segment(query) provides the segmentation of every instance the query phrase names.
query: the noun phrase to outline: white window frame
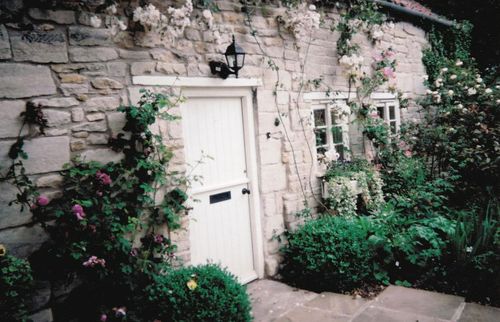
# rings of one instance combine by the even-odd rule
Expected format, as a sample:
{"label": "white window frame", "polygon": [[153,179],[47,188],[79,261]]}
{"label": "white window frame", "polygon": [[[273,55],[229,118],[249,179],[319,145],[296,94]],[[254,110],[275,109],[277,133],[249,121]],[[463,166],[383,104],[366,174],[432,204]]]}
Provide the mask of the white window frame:
{"label": "white window frame", "polygon": [[[383,115],[378,114],[390,128],[390,136],[394,136],[399,134],[400,129],[401,125],[401,114],[399,101],[395,95],[391,93],[374,93],[370,96],[376,108],[377,108],[377,113],[379,108],[383,108]],[[392,118],[390,114],[390,107],[394,106],[394,117]],[[391,122],[395,124],[394,128],[395,130],[393,134]]]}

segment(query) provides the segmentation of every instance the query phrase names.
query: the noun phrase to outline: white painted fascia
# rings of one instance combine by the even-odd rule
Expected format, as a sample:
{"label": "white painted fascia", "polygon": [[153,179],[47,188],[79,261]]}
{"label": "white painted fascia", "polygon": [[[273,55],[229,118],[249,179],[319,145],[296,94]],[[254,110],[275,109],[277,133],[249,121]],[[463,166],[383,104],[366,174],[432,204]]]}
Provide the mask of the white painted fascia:
{"label": "white painted fascia", "polygon": [[132,82],[134,85],[155,86],[189,87],[240,87],[259,87],[263,85],[262,80],[253,78],[233,78],[223,79],[211,77],[192,77],[170,76],[132,76]]}

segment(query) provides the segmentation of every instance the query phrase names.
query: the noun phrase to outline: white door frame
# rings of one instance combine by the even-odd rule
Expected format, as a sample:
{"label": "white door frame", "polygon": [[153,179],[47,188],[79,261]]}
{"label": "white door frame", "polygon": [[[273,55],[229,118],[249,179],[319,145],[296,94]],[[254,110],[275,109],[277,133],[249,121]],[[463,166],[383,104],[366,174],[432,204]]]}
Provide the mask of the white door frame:
{"label": "white door frame", "polygon": [[182,96],[187,99],[192,98],[203,98],[201,97],[214,98],[221,97],[240,98],[242,103],[243,128],[245,145],[245,149],[247,168],[247,175],[250,181],[249,185],[251,193],[249,198],[252,244],[254,268],[259,279],[264,277],[264,262],[263,239],[260,211],[260,204],[256,154],[256,148],[253,109],[252,88],[190,88],[182,87]]}

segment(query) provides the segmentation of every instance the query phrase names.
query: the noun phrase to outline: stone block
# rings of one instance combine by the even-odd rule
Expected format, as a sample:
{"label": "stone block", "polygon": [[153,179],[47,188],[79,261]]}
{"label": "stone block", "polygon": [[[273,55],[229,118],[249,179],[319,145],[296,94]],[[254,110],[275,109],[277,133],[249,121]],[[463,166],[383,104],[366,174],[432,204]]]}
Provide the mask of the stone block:
{"label": "stone block", "polygon": [[267,133],[277,133],[282,129],[281,127],[282,125],[277,113],[259,113],[258,116],[258,134],[260,135],[264,135]]}
{"label": "stone block", "polygon": [[282,151],[282,147],[281,140],[273,138],[269,138],[269,139],[265,136],[259,136],[259,146],[260,164],[265,165],[276,164],[281,162]]}
{"label": "stone block", "polygon": [[36,181],[36,186],[40,188],[59,188],[63,181],[63,177],[61,175],[57,174],[51,174],[45,176],[39,177]]}
{"label": "stone block", "polygon": [[128,72],[128,66],[126,63],[120,62],[112,62],[106,64],[107,71],[107,75],[109,76],[120,77],[127,76]]}
{"label": "stone block", "polygon": [[285,229],[283,217],[280,215],[274,215],[276,216],[266,217],[264,219],[265,224],[264,229],[265,238],[269,240],[273,238],[274,237],[281,235],[284,231]]}
{"label": "stone block", "polygon": [[70,26],[69,29],[69,41],[71,45],[88,46],[93,46],[112,45],[111,33],[111,29],[99,29],[90,27],[76,26]]}
{"label": "stone block", "polygon": [[61,84],[60,88],[63,94],[63,95],[67,96],[81,94],[87,94],[89,90],[87,84],[77,84],[67,83],[65,84]]}
{"label": "stone block", "polygon": [[134,75],[145,75],[152,74],[155,72],[156,66],[156,62],[136,62],[131,64],[131,74]]}
{"label": "stone block", "polygon": [[90,113],[92,114],[87,114],[87,116],[86,117],[89,122],[92,122],[101,120],[105,119],[105,114],[103,113]]}
{"label": "stone block", "polygon": [[39,248],[42,243],[48,240],[48,236],[44,229],[39,225],[34,226],[30,227],[25,226],[16,228],[8,229],[0,231],[0,239],[7,249],[8,253],[18,257],[25,258],[30,255]]}
{"label": "stone block", "polygon": [[82,139],[72,139],[70,143],[70,147],[71,151],[80,151],[85,149],[86,147],[86,141]]}
{"label": "stone block", "polygon": [[12,57],[8,32],[4,25],[0,25],[0,59],[9,59]]}
{"label": "stone block", "polygon": [[150,52],[146,51],[139,51],[129,50],[119,49],[118,51],[120,58],[134,60],[146,60],[151,58]]}
{"label": "stone block", "polygon": [[49,95],[56,94],[56,87],[49,68],[45,66],[10,63],[0,64],[0,98],[19,98],[43,95]]}
{"label": "stone block", "polygon": [[82,160],[89,161],[96,161],[105,164],[109,162],[118,162],[123,158],[123,154],[118,152],[115,152],[110,149],[98,149],[94,150],[89,150],[82,153],[81,152],[81,156]]}
{"label": "stone block", "polygon": [[261,192],[264,193],[283,190],[287,187],[287,181],[285,167],[280,164],[276,165],[271,165],[263,166],[261,172],[261,176],[260,180],[261,184]]}
{"label": "stone block", "polygon": [[[26,103],[23,101],[15,101],[7,100],[5,101],[0,101],[0,138],[12,138],[17,136],[20,129],[22,125],[22,117],[19,115],[26,110]],[[23,132],[23,134],[27,134],[27,127]]]}
{"label": "stone block", "polygon": [[41,311],[33,314],[30,316],[30,320],[34,321],[35,322],[52,322],[54,321],[52,311],[51,309],[45,309]]}
{"label": "stone block", "polygon": [[76,22],[75,15],[75,11],[65,10],[45,10],[37,8],[29,8],[29,16],[36,20],[51,21],[60,24],[73,24]]}
{"label": "stone block", "polygon": [[156,68],[157,71],[163,73],[170,75],[174,74],[177,75],[185,75],[187,74],[187,70],[185,65],[183,64],[177,64],[179,63],[171,64],[162,62],[158,62]]}
{"label": "stone block", "polygon": [[79,103],[75,98],[71,97],[67,97],[66,98],[62,98],[40,99],[33,99],[31,102],[42,107],[43,108],[58,108],[71,107],[79,105]]}
{"label": "stone block", "polygon": [[494,322],[498,321],[498,317],[500,317],[500,309],[496,307],[489,306],[485,306],[474,303],[466,303],[463,312],[457,322],[475,322],[479,321],[484,322]]}
{"label": "stone block", "polygon": [[116,50],[112,48],[99,47],[95,48],[73,47],[69,47],[69,56],[71,61],[76,62],[93,62],[108,61],[113,60],[118,58],[118,54]]}
{"label": "stone block", "polygon": [[106,134],[96,133],[91,133],[88,137],[87,139],[87,143],[93,145],[105,145],[108,143],[109,139],[108,135]]}
{"label": "stone block", "polygon": [[121,89],[124,87],[123,84],[116,80],[109,78],[105,77],[101,77],[95,79],[91,81],[92,86],[97,89]]}
{"label": "stone block", "polygon": [[68,112],[56,110],[48,109],[43,112],[45,117],[47,121],[47,125],[50,127],[57,127],[71,122],[71,114]]}
{"label": "stone block", "polygon": [[279,270],[279,264],[278,260],[272,257],[270,257],[265,260],[265,272],[266,276],[271,277],[277,275],[277,274]]}
{"label": "stone block", "polygon": [[119,133],[123,133],[123,128],[125,125],[126,121],[125,114],[120,112],[116,112],[114,113],[109,113],[107,116],[109,127],[111,131],[112,136],[115,136],[119,134]]}
{"label": "stone block", "polygon": [[69,83],[84,84],[87,79],[88,78],[84,76],[79,74],[74,73],[71,73],[67,74],[59,74],[59,77],[61,81],[61,83]]}
{"label": "stone block", "polygon": [[12,46],[12,51],[15,61],[27,61],[43,63],[60,63],[68,61],[67,47],[65,34],[59,31],[42,31],[35,30],[31,31],[10,33],[10,38]]}
{"label": "stone block", "polygon": [[86,112],[96,112],[112,110],[116,109],[120,104],[120,99],[117,97],[95,97],[88,99],[83,106]]}
{"label": "stone block", "polygon": [[72,131],[75,132],[83,131],[94,132],[103,132],[107,131],[107,126],[105,120],[100,122],[81,123],[72,127]]}
{"label": "stone block", "polygon": [[[69,145],[69,137],[41,137],[28,140],[26,140],[23,148],[27,153],[29,158],[23,161],[26,169],[27,174],[31,174],[52,172],[61,170],[64,164],[70,162]],[[2,141],[0,144],[0,164],[8,164],[10,160],[7,154],[11,146],[15,142],[11,141]]]}
{"label": "stone block", "polygon": [[[16,188],[11,183],[3,182],[0,185],[0,191],[3,191],[0,195],[0,229],[4,229],[10,227],[26,224],[32,221],[32,216],[31,212],[27,208],[22,211],[20,206],[15,204],[10,206],[8,205],[11,201],[15,200],[18,192]],[[2,174],[6,169],[9,163],[2,163]]]}

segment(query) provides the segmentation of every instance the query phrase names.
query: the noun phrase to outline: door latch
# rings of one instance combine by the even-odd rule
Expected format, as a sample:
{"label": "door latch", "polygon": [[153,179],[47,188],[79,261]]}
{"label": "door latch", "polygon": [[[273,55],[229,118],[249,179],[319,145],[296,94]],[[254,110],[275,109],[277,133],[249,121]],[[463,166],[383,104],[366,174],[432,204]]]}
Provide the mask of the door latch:
{"label": "door latch", "polygon": [[242,194],[250,194],[250,190],[246,188],[243,188],[242,190]]}

